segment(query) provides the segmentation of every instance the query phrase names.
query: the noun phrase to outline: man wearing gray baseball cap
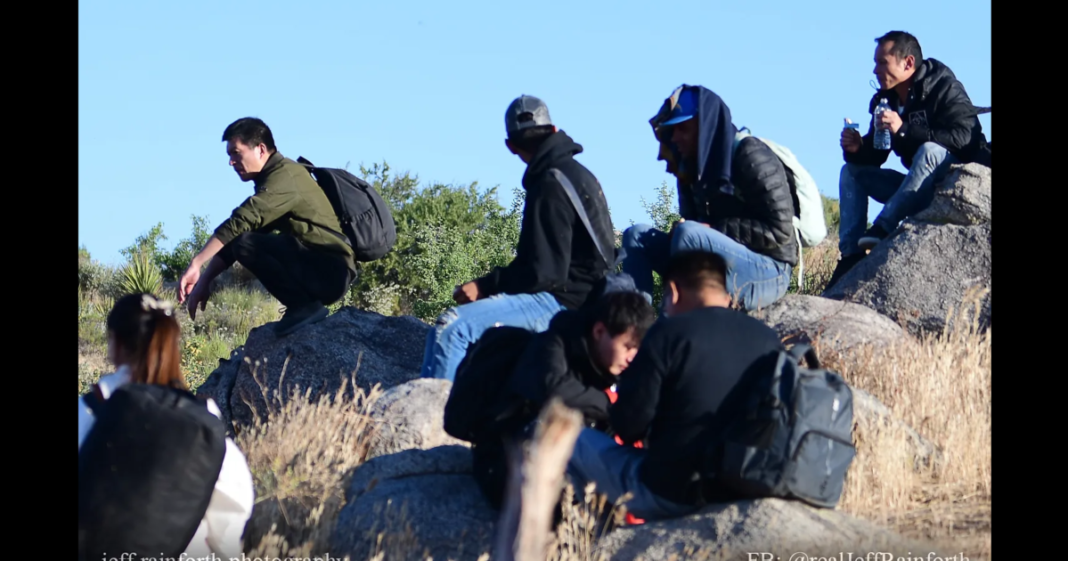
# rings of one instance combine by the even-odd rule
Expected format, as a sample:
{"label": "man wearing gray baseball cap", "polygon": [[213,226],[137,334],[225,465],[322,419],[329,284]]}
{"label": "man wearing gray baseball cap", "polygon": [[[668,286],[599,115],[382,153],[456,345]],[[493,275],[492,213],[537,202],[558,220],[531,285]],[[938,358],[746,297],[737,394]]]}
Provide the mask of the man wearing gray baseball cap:
{"label": "man wearing gray baseball cap", "polygon": [[528,165],[521,181],[526,195],[516,256],[509,265],[495,268],[484,276],[457,287],[453,297],[458,305],[445,311],[428,334],[421,377],[453,380],[469,345],[477,341],[485,330],[499,326],[514,326],[541,332],[546,330],[552,317],[561,310],[579,308],[602,281],[615,258],[615,236],[605,197],[597,178],[573,157],[584,149],[552,123],[547,106],[537,97],[522,95],[510,104],[505,115],[506,147]]}

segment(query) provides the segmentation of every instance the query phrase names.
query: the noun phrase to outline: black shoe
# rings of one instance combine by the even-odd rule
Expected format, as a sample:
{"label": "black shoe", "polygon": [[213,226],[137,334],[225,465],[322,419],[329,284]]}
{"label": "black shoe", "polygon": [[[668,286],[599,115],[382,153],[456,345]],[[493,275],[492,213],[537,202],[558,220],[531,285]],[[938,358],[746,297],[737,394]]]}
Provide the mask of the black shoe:
{"label": "black shoe", "polygon": [[890,234],[878,225],[873,225],[858,241],[858,246],[863,252],[873,248]]}
{"label": "black shoe", "polygon": [[314,302],[298,308],[287,308],[285,314],[275,326],[276,335],[280,337],[292,333],[300,328],[317,322],[325,318],[329,314],[329,310],[319,302]]}
{"label": "black shoe", "polygon": [[839,260],[838,264],[826,286],[825,290],[830,289],[843,276],[847,273],[867,255],[863,253],[858,253],[852,255],[843,257]]}

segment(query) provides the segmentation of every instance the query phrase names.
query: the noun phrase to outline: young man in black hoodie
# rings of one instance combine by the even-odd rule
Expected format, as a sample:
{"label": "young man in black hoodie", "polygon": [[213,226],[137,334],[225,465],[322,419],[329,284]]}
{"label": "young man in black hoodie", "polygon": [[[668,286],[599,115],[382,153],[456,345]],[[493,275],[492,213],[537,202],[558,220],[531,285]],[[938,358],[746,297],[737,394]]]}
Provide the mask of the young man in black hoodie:
{"label": "young man in black hoodie", "polygon": [[460,306],[444,311],[428,335],[421,377],[453,380],[457,368],[467,349],[488,328],[501,325],[544,331],[555,314],[562,310],[578,308],[586,301],[592,288],[603,280],[611,263],[606,263],[579,216],[564,187],[564,181],[572,186],[604,248],[614,248],[614,232],[604,194],[596,177],[573,157],[582,152],[582,147],[553,125],[546,105],[538,98],[524,95],[514,100],[507,110],[505,118],[508,149],[528,165],[522,181],[526,196],[516,257],[508,266],[495,268],[486,275],[457,287],[453,298]]}
{"label": "young man in black hoodie", "polygon": [[[884,97],[892,109],[883,113],[877,123],[873,117],[867,133],[862,137],[857,130],[843,128],[840,142],[845,162],[840,175],[840,244],[841,259],[827,287],[835,283],[905,219],[929,205],[933,197],[935,184],[947,174],[952,164],[974,162],[990,165],[989,151],[976,110],[962,85],[948,66],[932,58],[924,59],[919,42],[911,33],[892,31],[876,39],[874,72],[881,87],[870,100],[868,114],[872,113]],[[889,169],[881,169],[891,151],[874,148],[874,134],[876,126],[890,130],[892,151],[899,156],[908,174]],[[885,205],[870,229],[866,230],[869,197]]]}
{"label": "young man in black hoodie", "polygon": [[650,122],[661,147],[659,159],[668,161],[667,171],[677,177],[679,207],[682,220],[668,234],[644,223],[630,227],[623,234],[623,271],[631,276],[640,290],[650,295],[653,288],[652,271],[662,273],[670,255],[687,250],[704,250],[720,254],[727,262],[727,290],[744,309],[751,310],[766,307],[781,298],[788,290],[794,266],[798,263],[800,244],[792,221],[797,212],[786,171],[778,157],[770,148],[755,137],[738,138],[738,130],[732,121],[730,110],[719,96],[704,87],[683,85],[675,90]]}
{"label": "young man in black hoodie", "polygon": [[580,310],[559,312],[552,320],[548,329],[534,336],[522,353],[498,400],[488,411],[497,420],[472,447],[474,473],[485,496],[498,509],[507,479],[506,441],[523,442],[532,436],[532,423],[551,397],[559,397],[565,405],[580,412],[587,426],[611,435],[608,412],[617,378],[632,361],[646,332],[656,319],[656,312],[643,295],[632,291],[610,292]]}
{"label": "young man in black hoodie", "polygon": [[[773,373],[775,362],[783,346],[776,332],[759,320],[729,308],[731,299],[726,290],[727,260],[712,252],[692,251],[673,254],[665,270],[665,318],[651,326],[633,362],[618,380],[618,400],[609,408],[609,422],[624,446],[598,430],[582,429],[566,472],[577,490],[592,481],[612,503],[628,492],[633,496],[626,504],[628,511],[640,519],[654,520],[682,516],[697,510],[702,500],[720,500],[728,496],[717,492],[713,485],[698,479],[702,454],[712,444],[716,422],[744,413],[738,408],[750,383]],[[644,440],[645,448],[637,449],[629,445]]]}

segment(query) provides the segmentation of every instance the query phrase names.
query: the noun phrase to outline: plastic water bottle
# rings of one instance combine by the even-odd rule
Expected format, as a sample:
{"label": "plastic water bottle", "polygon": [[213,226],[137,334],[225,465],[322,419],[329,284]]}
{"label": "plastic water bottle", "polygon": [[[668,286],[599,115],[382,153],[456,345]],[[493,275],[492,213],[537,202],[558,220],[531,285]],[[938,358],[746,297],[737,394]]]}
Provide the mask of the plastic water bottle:
{"label": "plastic water bottle", "polygon": [[886,98],[881,98],[879,104],[875,109],[873,114],[876,125],[874,133],[874,148],[877,150],[891,150],[891,134],[889,129],[881,127],[878,120],[882,112],[891,110]]}

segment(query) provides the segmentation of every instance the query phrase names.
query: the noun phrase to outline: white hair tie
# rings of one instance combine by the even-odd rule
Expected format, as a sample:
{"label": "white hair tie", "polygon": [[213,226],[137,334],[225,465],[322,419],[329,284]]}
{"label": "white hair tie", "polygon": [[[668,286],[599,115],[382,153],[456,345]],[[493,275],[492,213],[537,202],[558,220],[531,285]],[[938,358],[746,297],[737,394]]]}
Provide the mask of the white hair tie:
{"label": "white hair tie", "polygon": [[160,300],[147,293],[142,296],[142,308],[144,311],[157,310],[163,311],[166,316],[172,316],[173,312],[173,306],[168,302]]}

